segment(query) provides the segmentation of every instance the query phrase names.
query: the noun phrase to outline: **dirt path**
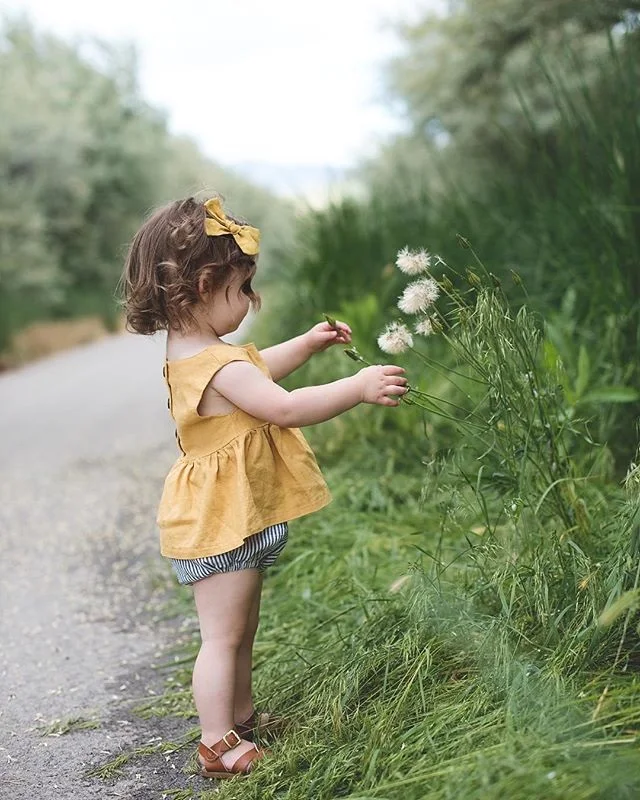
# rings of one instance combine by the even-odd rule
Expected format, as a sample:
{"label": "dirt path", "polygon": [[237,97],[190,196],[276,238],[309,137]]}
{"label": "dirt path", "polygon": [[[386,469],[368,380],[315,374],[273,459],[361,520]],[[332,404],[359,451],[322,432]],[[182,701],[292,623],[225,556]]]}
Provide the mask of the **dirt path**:
{"label": "dirt path", "polygon": [[[160,623],[153,615],[167,586],[165,566],[158,555],[154,516],[164,474],[174,458],[173,427],[168,416],[161,369],[163,342],[141,337],[119,335],[0,376],[0,798],[8,800],[83,800],[97,796],[143,800],[161,797],[161,789],[186,784],[180,765],[161,758],[145,773],[128,770],[127,777],[105,783],[85,776],[88,768],[130,747],[173,732],[157,722],[143,723],[129,713],[136,700],[162,689],[162,675],[152,668],[180,627],[176,621]],[[79,717],[103,722],[100,728],[74,731],[61,736],[41,736],[40,725]],[[176,732],[182,732],[189,723],[181,723]]]}

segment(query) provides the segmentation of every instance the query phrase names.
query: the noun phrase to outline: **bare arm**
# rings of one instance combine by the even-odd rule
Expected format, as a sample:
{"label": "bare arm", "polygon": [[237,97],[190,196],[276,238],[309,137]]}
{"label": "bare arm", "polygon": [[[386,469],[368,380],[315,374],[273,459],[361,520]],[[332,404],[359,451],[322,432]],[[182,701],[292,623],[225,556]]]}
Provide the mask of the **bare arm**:
{"label": "bare arm", "polygon": [[348,344],[351,340],[351,330],[347,324],[337,321],[334,326],[324,322],[316,325],[304,334],[260,351],[261,355],[268,367],[274,381],[279,381],[304,364],[312,355],[325,349],[334,344]]}
{"label": "bare arm", "polygon": [[261,355],[268,367],[274,381],[279,381],[304,364],[313,354],[305,333],[294,338],[260,351]]}
{"label": "bare arm", "polygon": [[406,379],[402,377],[403,369],[395,366],[373,366],[365,368],[355,375],[326,384],[302,388],[289,392],[269,379],[256,367],[246,362],[239,361],[227,364],[216,373],[211,382],[213,388],[235,405],[253,416],[283,427],[300,427],[326,421],[363,402],[389,406],[399,406],[397,397],[406,393]]}

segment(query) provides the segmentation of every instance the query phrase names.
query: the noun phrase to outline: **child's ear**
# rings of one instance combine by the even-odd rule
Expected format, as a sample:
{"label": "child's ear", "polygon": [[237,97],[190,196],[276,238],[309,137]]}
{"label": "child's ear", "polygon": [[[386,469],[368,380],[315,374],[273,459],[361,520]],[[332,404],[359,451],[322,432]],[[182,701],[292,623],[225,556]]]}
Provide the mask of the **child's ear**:
{"label": "child's ear", "polygon": [[206,301],[210,292],[210,284],[207,273],[203,272],[200,276],[198,280],[198,293],[202,301]]}

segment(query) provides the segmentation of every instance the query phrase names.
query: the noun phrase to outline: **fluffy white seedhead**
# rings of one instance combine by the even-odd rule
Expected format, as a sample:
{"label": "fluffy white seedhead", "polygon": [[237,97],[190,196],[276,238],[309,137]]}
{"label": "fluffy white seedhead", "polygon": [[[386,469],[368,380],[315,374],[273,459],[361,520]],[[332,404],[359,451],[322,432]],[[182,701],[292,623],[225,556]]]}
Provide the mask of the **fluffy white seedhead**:
{"label": "fluffy white seedhead", "polygon": [[396,262],[398,269],[409,275],[417,275],[425,272],[431,267],[431,257],[429,253],[424,250],[412,251],[406,247],[398,252]]}
{"label": "fluffy white seedhead", "polygon": [[407,326],[401,323],[394,322],[388,325],[383,332],[377,339],[378,345],[382,351],[391,354],[396,354],[401,353],[413,346],[413,337]]}
{"label": "fluffy white seedhead", "polygon": [[404,313],[409,314],[424,313],[438,299],[440,292],[437,282],[431,278],[426,278],[414,282],[408,285],[399,299],[398,308]]}
{"label": "fluffy white seedhead", "polygon": [[417,334],[424,336],[429,336],[434,333],[434,327],[430,316],[425,317],[416,324],[414,329]]}

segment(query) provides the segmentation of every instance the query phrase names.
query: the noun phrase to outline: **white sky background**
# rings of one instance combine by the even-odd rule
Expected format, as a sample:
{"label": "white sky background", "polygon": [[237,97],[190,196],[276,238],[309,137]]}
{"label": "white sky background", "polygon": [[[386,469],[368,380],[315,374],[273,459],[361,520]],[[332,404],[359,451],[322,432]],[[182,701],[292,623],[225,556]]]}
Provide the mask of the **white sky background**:
{"label": "white sky background", "polygon": [[[144,0],[0,0],[0,12],[25,12],[38,28],[68,37],[91,35],[112,41],[132,41],[138,47],[141,89],[148,102],[167,111],[171,131],[191,135],[209,157],[225,165],[259,162],[282,165],[350,166],[374,148],[376,143],[401,127],[401,120],[383,105],[381,71],[384,61],[398,49],[397,39],[382,26],[385,20],[410,19],[422,9],[441,9],[446,0],[324,0],[318,4],[299,0],[180,0],[171,4]],[[236,107],[229,114],[228,103]]]}

